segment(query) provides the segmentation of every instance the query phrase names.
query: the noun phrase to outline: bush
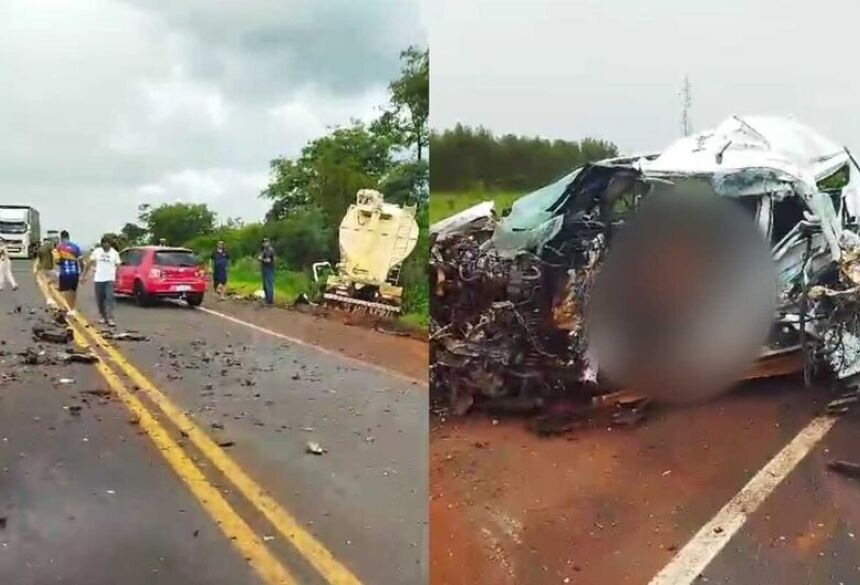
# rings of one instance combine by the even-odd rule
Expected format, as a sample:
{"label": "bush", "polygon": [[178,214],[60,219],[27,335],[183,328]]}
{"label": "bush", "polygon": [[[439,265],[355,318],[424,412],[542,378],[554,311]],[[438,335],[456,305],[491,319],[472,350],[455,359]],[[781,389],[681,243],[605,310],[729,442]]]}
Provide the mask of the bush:
{"label": "bush", "polygon": [[335,228],[328,226],[322,213],[317,210],[312,209],[293,212],[288,218],[270,223],[264,225],[264,231],[271,239],[278,258],[293,270],[308,270],[314,262],[335,259],[336,254],[332,244],[335,240]]}
{"label": "bush", "polygon": [[429,304],[429,282],[427,270],[429,262],[429,214],[426,205],[419,209],[416,219],[419,226],[419,238],[415,249],[404,263],[401,275],[401,284],[404,288],[403,305],[402,309],[404,314],[414,314],[422,317],[417,321],[424,326],[428,326]]}
{"label": "bush", "polygon": [[234,261],[246,257],[257,258],[263,237],[270,237],[279,262],[289,269],[297,271],[309,270],[313,262],[324,260],[332,260],[335,255],[332,249],[333,229],[327,226],[321,212],[312,209],[295,211],[291,216],[285,219],[266,223],[255,223],[238,228],[220,227],[210,234],[192,239],[184,244],[199,254],[203,258],[209,258],[216,247],[218,241],[223,239],[226,248]]}

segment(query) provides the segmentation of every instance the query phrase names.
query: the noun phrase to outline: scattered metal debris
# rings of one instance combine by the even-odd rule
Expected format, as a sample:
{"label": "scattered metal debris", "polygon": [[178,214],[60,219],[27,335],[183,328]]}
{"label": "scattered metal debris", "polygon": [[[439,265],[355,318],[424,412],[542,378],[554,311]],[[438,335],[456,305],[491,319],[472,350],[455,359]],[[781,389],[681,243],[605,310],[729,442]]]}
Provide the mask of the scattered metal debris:
{"label": "scattered metal debris", "polygon": [[860,479],[860,463],[858,463],[842,460],[837,460],[827,463],[827,468],[842,475],[856,479]]}
{"label": "scattered metal debris", "polygon": [[72,349],[57,354],[57,358],[66,363],[74,362],[81,363],[94,363],[98,361],[98,356],[91,352],[83,352]]}
{"label": "scattered metal debris", "polygon": [[66,344],[72,342],[74,338],[74,334],[72,329],[68,327],[63,327],[51,324],[38,324],[33,326],[32,330],[36,340],[54,343]]}
{"label": "scattered metal debris", "polygon": [[316,455],[322,455],[327,452],[319,443],[311,441],[306,444],[306,453]]}
{"label": "scattered metal debris", "polygon": [[100,333],[104,338],[116,341],[147,341],[150,339],[145,335],[135,331],[125,331],[115,332],[110,330],[106,330]]}

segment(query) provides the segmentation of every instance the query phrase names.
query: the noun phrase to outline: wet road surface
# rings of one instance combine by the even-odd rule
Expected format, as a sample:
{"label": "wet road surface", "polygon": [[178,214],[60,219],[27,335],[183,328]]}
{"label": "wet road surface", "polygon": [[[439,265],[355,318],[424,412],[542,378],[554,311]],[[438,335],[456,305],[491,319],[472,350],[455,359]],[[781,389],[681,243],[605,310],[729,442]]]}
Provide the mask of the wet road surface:
{"label": "wet road surface", "polygon": [[[434,421],[431,436],[431,570],[434,585],[463,585],[476,582],[536,585],[566,583],[595,585],[628,583],[646,585],[737,492],[820,412],[830,396],[826,390],[804,389],[799,379],[789,377],[744,384],[738,391],[709,403],[689,408],[658,411],[640,427],[627,429],[595,424],[560,437],[539,439],[528,432],[522,420],[493,421],[479,416],[453,421]],[[737,585],[835,583],[860,583],[860,552],[855,535],[860,528],[860,483],[828,472],[824,466],[832,457],[860,461],[860,416],[845,415],[751,517],[693,582],[730,583]]]}
{"label": "wet road surface", "polygon": [[[116,310],[120,329],[133,329],[151,337],[146,342],[116,341],[120,362],[98,349],[128,387],[181,447],[181,455],[194,463],[252,531],[257,543],[299,583],[356,583],[407,584],[427,582],[427,399],[420,385],[203,313],[171,305],[143,308],[122,301]],[[202,506],[150,440],[130,418],[129,410],[114,397],[93,397],[76,416],[63,409],[83,389],[108,387],[93,365],[34,367],[18,381],[0,384],[0,416],[4,441],[0,446],[2,513],[9,518],[0,532],[0,575],[21,575],[14,583],[110,583],[114,582],[153,583],[153,570],[170,583],[260,583],[266,580],[219,524],[218,512]],[[22,289],[0,295],[0,329],[9,355],[31,344],[27,313],[6,315],[16,305],[39,306],[43,304],[26,264],[15,265]],[[91,324],[97,321],[91,283],[83,284],[79,310]],[[135,372],[162,394],[173,413],[163,410]],[[327,452],[317,456],[306,452],[308,441],[317,442]],[[53,385],[51,378],[68,374],[75,384]],[[173,424],[184,417],[190,427]],[[18,359],[5,354],[8,364]]]}

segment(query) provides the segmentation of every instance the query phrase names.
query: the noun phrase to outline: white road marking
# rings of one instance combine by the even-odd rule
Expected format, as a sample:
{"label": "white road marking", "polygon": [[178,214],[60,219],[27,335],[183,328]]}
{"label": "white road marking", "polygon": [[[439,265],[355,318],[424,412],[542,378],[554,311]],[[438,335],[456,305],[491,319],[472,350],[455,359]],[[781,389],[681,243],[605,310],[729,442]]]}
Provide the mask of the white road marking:
{"label": "white road marking", "polygon": [[696,534],[651,581],[648,585],[687,585],[692,584],[744,524],[747,520],[785,478],[821,440],[839,419],[829,416],[818,416],[803,429],[775,456],[706,524]]}
{"label": "white road marking", "polygon": [[256,325],[214,310],[203,307],[198,307],[197,310],[219,317],[226,320],[281,339],[293,343],[310,348],[327,355],[349,362],[358,367],[371,369],[389,376],[398,378],[424,387],[428,387],[428,382],[378,365],[360,360],[346,355],[342,353],[325,348],[294,337],[279,333],[275,331]]}

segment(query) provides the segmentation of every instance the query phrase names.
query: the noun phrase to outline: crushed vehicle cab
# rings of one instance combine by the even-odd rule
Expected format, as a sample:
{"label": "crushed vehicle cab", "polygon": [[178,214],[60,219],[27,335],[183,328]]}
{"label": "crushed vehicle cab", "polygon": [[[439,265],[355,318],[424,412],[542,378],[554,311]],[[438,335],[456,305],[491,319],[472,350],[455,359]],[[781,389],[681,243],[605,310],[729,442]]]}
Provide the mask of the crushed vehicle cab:
{"label": "crushed vehicle cab", "polygon": [[646,196],[679,183],[715,196],[731,198],[752,216],[771,247],[778,277],[778,308],[771,337],[763,356],[795,351],[805,344],[808,366],[824,365],[843,379],[860,372],[860,323],[855,322],[860,288],[860,239],[857,235],[859,169],[849,151],[792,119],[764,116],[733,116],[712,130],[680,139],[659,154],[605,160],[579,168],[553,183],[517,200],[503,218],[497,219],[490,205],[478,206],[431,226],[431,276],[435,301],[431,304],[432,378],[435,391],[442,391],[458,413],[468,410],[477,399],[505,399],[524,410],[537,409],[546,397],[581,389],[598,392],[599,363],[590,352],[585,333],[584,310],[595,277],[615,233]]}

